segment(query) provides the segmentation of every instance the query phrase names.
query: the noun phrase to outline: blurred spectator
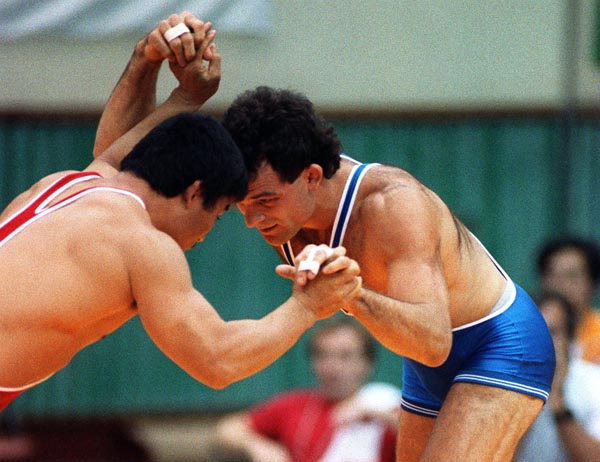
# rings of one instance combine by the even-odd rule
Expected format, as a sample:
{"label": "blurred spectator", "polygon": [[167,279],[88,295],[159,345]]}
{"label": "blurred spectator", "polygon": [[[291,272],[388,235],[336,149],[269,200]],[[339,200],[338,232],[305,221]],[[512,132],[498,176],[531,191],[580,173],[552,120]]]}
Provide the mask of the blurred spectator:
{"label": "blurred spectator", "polygon": [[365,384],[372,371],[375,360],[375,342],[366,330],[350,317],[335,317],[321,322],[314,328],[309,343],[309,352],[312,368],[318,383],[317,388],[290,391],[273,397],[261,404],[244,412],[227,417],[218,424],[216,433],[217,447],[222,460],[225,453],[237,457],[228,460],[237,460],[241,457],[252,462],[348,462],[352,461],[369,462],[394,462],[396,435],[400,402],[400,390],[392,385],[380,383]]}
{"label": "blurred spectator", "polygon": [[600,278],[600,247],[593,242],[576,237],[566,237],[546,243],[539,252],[537,264],[542,286],[545,290],[556,291],[563,294],[571,303],[575,309],[576,322],[575,341],[575,355],[593,363],[600,363],[600,311],[594,307],[594,297]]}
{"label": "blurred spectator", "polygon": [[575,332],[575,312],[573,307],[564,296],[556,292],[545,292],[536,298],[536,302],[547,323],[552,336],[556,352],[556,370],[549,399],[534,423],[524,435],[514,456],[515,462],[600,462],[600,401],[598,393],[600,389],[600,367],[578,358],[571,358],[572,344]]}

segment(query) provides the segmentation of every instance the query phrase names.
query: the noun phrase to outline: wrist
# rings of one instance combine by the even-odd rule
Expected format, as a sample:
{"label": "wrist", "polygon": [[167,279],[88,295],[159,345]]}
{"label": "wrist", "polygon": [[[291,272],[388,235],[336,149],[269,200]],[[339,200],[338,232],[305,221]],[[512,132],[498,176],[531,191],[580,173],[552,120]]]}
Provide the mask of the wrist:
{"label": "wrist", "polygon": [[191,95],[180,87],[176,87],[171,93],[168,99],[176,104],[180,108],[180,112],[193,112],[197,111],[201,108],[202,104],[191,97]]}
{"label": "wrist", "polygon": [[301,293],[293,293],[290,299],[291,303],[290,307],[291,315],[296,319],[300,318],[304,328],[307,329],[313,326],[319,319],[316,310],[312,308],[310,298]]}
{"label": "wrist", "polygon": [[367,300],[368,294],[368,290],[363,287],[360,290],[357,296],[347,304],[344,308],[345,312],[350,315],[354,316],[358,316],[362,313],[366,313],[370,310],[368,301]]}

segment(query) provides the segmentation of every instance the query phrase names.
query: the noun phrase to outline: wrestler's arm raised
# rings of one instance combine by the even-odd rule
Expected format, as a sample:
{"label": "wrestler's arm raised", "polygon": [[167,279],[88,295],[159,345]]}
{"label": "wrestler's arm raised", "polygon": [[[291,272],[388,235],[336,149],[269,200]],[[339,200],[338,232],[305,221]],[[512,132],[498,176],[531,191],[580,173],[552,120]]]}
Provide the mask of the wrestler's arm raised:
{"label": "wrestler's arm raised", "polygon": [[[180,84],[173,90],[165,102],[160,105],[144,119],[115,141],[103,152],[99,155],[95,154],[95,159],[86,170],[96,171],[106,176],[115,173],[119,168],[120,162],[143,137],[156,126],[168,118],[183,112],[196,112],[200,107],[206,85],[219,79],[220,73],[220,55],[215,46],[206,44],[211,48],[211,60],[208,66],[203,63],[201,55],[197,54],[195,58],[183,68],[176,69],[175,72]],[[207,44],[211,39],[205,39]]]}
{"label": "wrestler's arm raised", "polygon": [[[132,56],[110,97],[105,107],[98,126],[94,148],[94,156],[98,157],[106,151],[111,144],[151,114],[156,108],[156,85],[160,69],[164,60],[168,61],[172,72],[179,81],[179,95],[185,104],[180,110],[185,111],[196,111],[217,91],[220,79],[220,55],[215,56],[216,48],[211,45],[216,35],[211,23],[204,23],[189,12],[182,12],[160,22],[150,33],[137,43]],[[169,42],[164,39],[164,32],[178,23],[184,24],[191,30]],[[120,160],[117,155],[111,162],[117,166]],[[186,71],[187,64],[194,62],[191,70]],[[203,59],[208,63],[203,66]]]}
{"label": "wrestler's arm raised", "polygon": [[172,239],[150,230],[147,236],[138,235],[130,257],[134,260],[134,268],[131,274],[132,287],[140,318],[150,337],[165,354],[194,378],[213,388],[221,388],[251,375],[268,366],[287,351],[317,320],[331,315],[336,312],[340,304],[355,297],[361,286],[358,264],[345,256],[344,248],[336,250],[337,271],[327,274],[322,274],[305,286],[295,284],[290,298],[267,315],[257,320],[247,319],[226,322],[200,293],[193,288],[189,269],[183,253]]}

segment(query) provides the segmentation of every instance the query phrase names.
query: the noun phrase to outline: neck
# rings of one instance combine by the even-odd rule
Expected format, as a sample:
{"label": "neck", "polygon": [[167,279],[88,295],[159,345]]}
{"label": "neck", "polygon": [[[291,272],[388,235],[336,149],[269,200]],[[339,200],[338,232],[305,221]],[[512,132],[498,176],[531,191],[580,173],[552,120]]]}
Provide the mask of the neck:
{"label": "neck", "polygon": [[318,231],[324,234],[330,234],[336,217],[340,201],[349,175],[354,164],[346,160],[342,159],[340,168],[336,172],[330,179],[323,179],[319,188],[316,193],[315,208],[313,215],[310,221],[306,224],[304,228]]}
{"label": "neck", "polygon": [[158,210],[160,210],[165,207],[165,202],[169,200],[151,188],[147,181],[137,177],[131,173],[125,172],[121,172],[106,181],[106,185],[128,191],[139,197],[144,203],[148,212],[152,215]]}

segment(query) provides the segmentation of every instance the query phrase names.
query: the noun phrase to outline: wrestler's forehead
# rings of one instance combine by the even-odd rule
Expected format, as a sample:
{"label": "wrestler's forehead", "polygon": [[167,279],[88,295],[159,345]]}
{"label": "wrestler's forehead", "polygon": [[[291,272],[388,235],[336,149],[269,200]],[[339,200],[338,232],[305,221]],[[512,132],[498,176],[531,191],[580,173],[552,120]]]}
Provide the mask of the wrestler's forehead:
{"label": "wrestler's forehead", "polygon": [[265,163],[258,170],[256,175],[249,183],[248,194],[245,198],[252,198],[269,193],[272,195],[280,192],[285,188],[286,184],[272,168],[270,165]]}

